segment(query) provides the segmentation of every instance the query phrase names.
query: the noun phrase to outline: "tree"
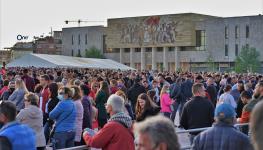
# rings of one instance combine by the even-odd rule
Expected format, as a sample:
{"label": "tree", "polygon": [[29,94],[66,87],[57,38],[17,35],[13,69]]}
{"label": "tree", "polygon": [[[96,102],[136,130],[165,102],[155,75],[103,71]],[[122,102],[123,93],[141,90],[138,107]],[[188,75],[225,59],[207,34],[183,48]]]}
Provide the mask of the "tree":
{"label": "tree", "polygon": [[251,47],[243,46],[240,53],[235,60],[235,71],[238,73],[256,72],[258,71],[261,65],[259,58],[260,54],[255,48]]}
{"label": "tree", "polygon": [[93,46],[94,47],[92,47],[89,49],[88,50],[86,49],[85,53],[85,57],[90,58],[103,58],[103,55],[102,55],[100,50]]}

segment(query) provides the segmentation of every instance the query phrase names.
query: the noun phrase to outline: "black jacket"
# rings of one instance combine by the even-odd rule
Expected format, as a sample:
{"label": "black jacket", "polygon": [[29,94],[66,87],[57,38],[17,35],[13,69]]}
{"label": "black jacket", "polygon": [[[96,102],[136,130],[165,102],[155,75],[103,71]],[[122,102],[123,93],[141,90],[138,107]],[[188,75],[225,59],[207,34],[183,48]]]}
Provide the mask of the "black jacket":
{"label": "black jacket", "polygon": [[48,113],[45,113],[44,116],[44,125],[47,120],[50,124],[51,125],[54,123],[53,120],[47,118],[49,118],[49,113],[55,108],[59,101],[60,100],[56,97],[54,98],[52,98],[48,103]]}
{"label": "black jacket", "polygon": [[[212,103],[207,99],[203,97],[200,97],[196,96],[198,97],[193,97],[191,101],[186,102],[183,108],[180,124],[184,129],[193,129],[197,128],[210,127],[212,124],[214,120],[214,108]],[[197,133],[189,133],[195,135],[199,133],[199,132]]]}
{"label": "black jacket", "polygon": [[193,84],[191,80],[188,79],[184,82],[183,82],[181,86],[182,98],[183,102],[185,99],[185,101],[190,99],[192,96],[192,88]]}
{"label": "black jacket", "polygon": [[131,103],[134,113],[135,111],[135,107],[137,100],[138,96],[142,93],[146,93],[146,91],[144,87],[138,83],[135,83],[128,91],[127,93],[128,99]]}
{"label": "black jacket", "polygon": [[207,86],[207,91],[211,99],[212,104],[213,102],[214,108],[216,106],[217,100],[217,91],[215,86],[214,85],[211,85]]}
{"label": "black jacket", "polygon": [[143,121],[148,117],[154,116],[158,114],[160,112],[161,108],[159,107],[151,107],[153,108],[143,111],[142,114],[140,116],[136,116],[136,121],[138,122]]}

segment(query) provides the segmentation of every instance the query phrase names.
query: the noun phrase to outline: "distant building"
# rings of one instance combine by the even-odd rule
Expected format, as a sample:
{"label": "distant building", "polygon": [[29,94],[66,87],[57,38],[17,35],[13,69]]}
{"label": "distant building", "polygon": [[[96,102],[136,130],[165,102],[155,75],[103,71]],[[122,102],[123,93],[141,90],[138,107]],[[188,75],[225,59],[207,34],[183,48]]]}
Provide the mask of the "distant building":
{"label": "distant building", "polygon": [[191,13],[186,13],[184,14],[177,14],[152,16],[134,17],[112,19],[108,19],[108,26],[106,29],[106,42],[107,48],[104,54],[105,57],[115,60],[140,70],[148,69],[159,70],[166,70],[173,71],[180,68],[186,71],[204,71],[209,69],[209,60],[214,62],[216,70],[220,71],[224,71],[234,66],[234,61],[243,46],[255,47],[260,53],[260,59],[263,63],[263,16],[225,17],[227,18]]}
{"label": "distant building", "polygon": [[55,54],[59,55],[61,54],[62,42],[62,32],[60,31],[54,31],[54,35],[52,36],[47,36],[43,38],[39,38],[35,40],[34,44],[35,48],[34,49],[34,53],[43,54]]}
{"label": "distant building", "polygon": [[6,64],[10,62],[11,60],[11,51],[9,50],[0,50],[0,65],[1,67],[4,61]]}
{"label": "distant building", "polygon": [[34,42],[18,42],[12,47],[8,49],[10,49],[12,54],[10,55],[12,55],[11,58],[12,60],[28,54],[33,53],[33,48],[34,50],[33,43]]}
{"label": "distant building", "polygon": [[102,55],[105,48],[105,37],[104,33],[105,27],[101,26],[84,26],[86,27],[81,27],[63,28],[62,31],[62,55],[72,56],[76,56],[81,55],[79,56],[85,57],[85,55],[86,51],[93,47],[94,47],[101,51]]}

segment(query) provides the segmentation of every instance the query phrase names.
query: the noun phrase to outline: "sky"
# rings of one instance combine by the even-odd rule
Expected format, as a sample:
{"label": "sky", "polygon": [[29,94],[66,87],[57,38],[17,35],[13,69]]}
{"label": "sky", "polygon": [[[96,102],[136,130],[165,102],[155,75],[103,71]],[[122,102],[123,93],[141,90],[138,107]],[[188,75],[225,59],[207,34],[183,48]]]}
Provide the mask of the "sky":
{"label": "sky", "polygon": [[63,27],[73,27],[79,25],[76,23],[65,24],[64,20],[77,20],[79,19],[93,21],[103,21],[105,22],[90,23],[82,23],[81,26],[98,25],[107,25],[107,18],[115,18],[139,16],[157,15],[166,14],[187,13],[191,12],[224,17],[239,16],[243,16],[263,14],[263,0],[0,0],[0,49],[6,47],[10,47],[17,42],[17,35],[29,36],[28,41],[32,40],[33,36],[48,35],[51,29],[61,31]]}

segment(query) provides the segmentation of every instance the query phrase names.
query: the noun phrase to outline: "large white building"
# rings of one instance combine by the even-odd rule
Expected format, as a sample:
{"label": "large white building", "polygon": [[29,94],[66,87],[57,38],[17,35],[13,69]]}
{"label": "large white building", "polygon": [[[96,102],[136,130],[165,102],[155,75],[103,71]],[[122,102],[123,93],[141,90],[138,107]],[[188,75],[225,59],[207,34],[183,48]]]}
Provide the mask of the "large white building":
{"label": "large white building", "polygon": [[211,62],[213,62],[213,68],[218,71],[224,71],[234,67],[234,61],[240,52],[242,47],[253,47],[260,52],[260,61],[263,62],[263,16],[259,15],[255,16],[227,17],[221,17],[190,13],[177,14],[150,16],[135,17],[108,19],[108,27],[90,27],[68,28],[63,28],[63,55],[76,55],[80,52],[82,57],[84,51],[91,46],[95,46],[99,49],[103,51],[104,56],[140,70],[148,69],[157,70],[165,70],[174,71],[178,69],[193,71],[202,71],[210,69]]}

